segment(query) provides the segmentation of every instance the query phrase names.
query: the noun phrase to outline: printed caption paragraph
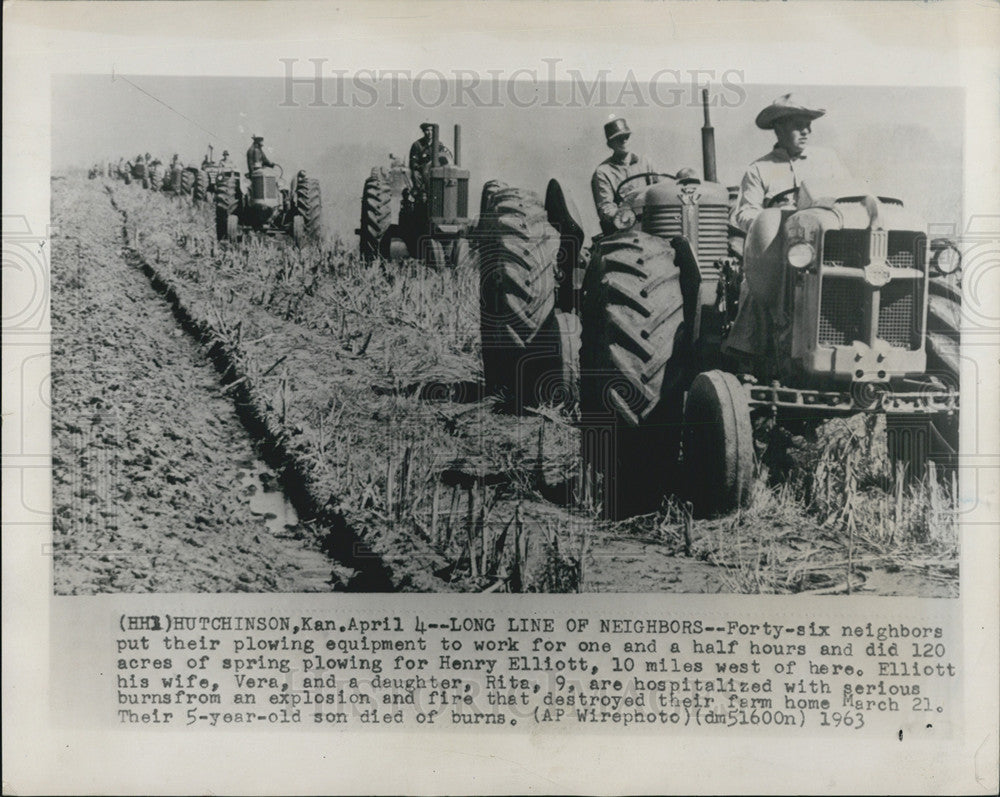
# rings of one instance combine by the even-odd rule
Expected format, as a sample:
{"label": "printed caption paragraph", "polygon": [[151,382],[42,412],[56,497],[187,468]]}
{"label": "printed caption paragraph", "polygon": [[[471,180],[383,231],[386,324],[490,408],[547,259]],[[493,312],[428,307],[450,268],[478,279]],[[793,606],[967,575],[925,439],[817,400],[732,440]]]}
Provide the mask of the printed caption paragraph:
{"label": "printed caption paragraph", "polygon": [[778,732],[885,733],[947,734],[956,719],[959,641],[934,622],[794,620],[784,610],[772,619],[754,617],[579,615],[422,613],[375,615],[349,614],[120,614],[114,643],[114,722],[120,726],[220,728],[300,727],[318,729],[411,727],[536,729],[540,726],[600,730],[765,729]]}

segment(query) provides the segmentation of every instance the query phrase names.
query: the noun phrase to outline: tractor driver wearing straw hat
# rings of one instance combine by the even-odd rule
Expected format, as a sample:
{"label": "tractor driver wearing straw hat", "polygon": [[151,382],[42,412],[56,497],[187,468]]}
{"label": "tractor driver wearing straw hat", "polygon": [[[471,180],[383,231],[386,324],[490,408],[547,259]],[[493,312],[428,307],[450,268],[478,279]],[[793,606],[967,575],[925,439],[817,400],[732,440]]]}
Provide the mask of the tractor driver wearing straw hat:
{"label": "tractor driver wearing straw hat", "polygon": [[825,109],[808,106],[791,94],[784,94],[757,114],[755,123],[758,128],[775,132],[776,142],[771,151],[750,164],[742,180],[738,197],[730,216],[730,225],[747,234],[744,255],[744,278],[740,290],[739,311],[725,345],[726,351],[740,359],[766,356],[776,329],[783,326],[782,309],[777,303],[782,295],[782,265],[778,258],[769,256],[789,208],[794,208],[796,191],[804,181],[822,184],[840,184],[851,178],[834,151],[808,145],[812,122],[826,114]]}
{"label": "tractor driver wearing straw hat", "polygon": [[[625,118],[616,118],[603,125],[607,145],[614,153],[598,165],[592,177],[591,186],[595,204],[602,230],[606,235],[616,231],[614,219],[619,207],[619,203],[615,196],[617,188],[629,177],[645,173],[656,173],[648,159],[631,152],[628,143],[632,133]],[[631,184],[638,190],[642,188],[641,180]],[[659,179],[652,175],[648,182],[654,182]]]}

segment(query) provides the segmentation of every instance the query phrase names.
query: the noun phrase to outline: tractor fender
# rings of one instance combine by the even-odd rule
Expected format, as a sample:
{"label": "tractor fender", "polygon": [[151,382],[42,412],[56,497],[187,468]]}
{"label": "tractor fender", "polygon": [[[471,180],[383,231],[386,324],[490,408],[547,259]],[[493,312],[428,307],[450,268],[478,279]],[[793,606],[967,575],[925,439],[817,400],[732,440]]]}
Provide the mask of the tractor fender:
{"label": "tractor fender", "polygon": [[586,237],[579,212],[572,198],[556,179],[551,179],[547,185],[544,207],[550,225],[559,233],[560,241],[556,265],[557,305],[564,311],[571,311],[578,302],[574,289],[574,284],[581,281],[576,272],[584,266],[582,256],[584,243]]}
{"label": "tractor fender", "polygon": [[586,236],[579,211],[571,196],[561,185],[557,179],[552,178],[547,185],[544,205],[549,223],[559,232],[561,236],[568,237],[576,242],[578,252],[582,246]]}
{"label": "tractor fender", "polygon": [[683,306],[684,334],[683,341],[688,351],[699,336],[701,311],[700,290],[702,278],[699,264],[689,242],[686,238],[678,236],[672,239],[670,243],[674,251],[674,261],[680,273],[679,280]]}
{"label": "tractor fender", "polygon": [[781,232],[784,218],[792,212],[778,208],[770,208],[762,211],[753,222],[747,234],[744,246],[744,277],[755,300],[761,301],[767,306],[773,305],[775,297],[783,297],[783,284],[784,270],[782,260],[782,239]]}

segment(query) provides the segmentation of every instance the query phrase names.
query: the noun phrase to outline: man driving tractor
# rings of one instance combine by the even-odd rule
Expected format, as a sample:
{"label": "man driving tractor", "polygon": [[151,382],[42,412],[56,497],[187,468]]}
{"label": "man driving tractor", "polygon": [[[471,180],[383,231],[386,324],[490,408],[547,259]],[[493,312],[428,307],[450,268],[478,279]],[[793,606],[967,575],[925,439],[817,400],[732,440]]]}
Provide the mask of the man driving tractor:
{"label": "man driving tractor", "polygon": [[[656,173],[648,159],[629,151],[628,143],[631,136],[631,131],[626,120],[621,117],[604,124],[604,130],[607,146],[612,149],[613,154],[597,166],[592,178],[592,193],[603,233],[610,234],[616,230],[613,221],[620,204],[620,199],[616,199],[616,191],[623,181],[630,177],[645,173]],[[648,182],[655,182],[660,178],[650,175]],[[637,191],[641,186],[637,180],[633,185]]]}
{"label": "man driving tractor", "polygon": [[423,122],[420,126],[423,135],[411,145],[408,163],[414,190],[420,192],[424,190],[423,170],[428,164],[437,165],[447,165],[454,162],[454,156],[448,147],[439,139],[437,149],[437,158],[435,163],[431,152],[433,135],[433,124],[429,122]]}
{"label": "man driving tractor", "polygon": [[782,327],[780,301],[784,270],[779,258],[765,256],[779,236],[783,217],[782,208],[794,207],[796,192],[805,180],[811,183],[842,183],[851,177],[834,151],[808,146],[812,121],[825,115],[825,109],[808,107],[790,94],[785,94],[763,109],[754,120],[758,129],[775,131],[776,143],[770,152],[751,163],[743,177],[738,197],[730,217],[730,225],[747,235],[747,253],[752,248],[757,256],[753,258],[755,274],[748,276],[745,271],[740,290],[738,313],[724,347],[726,352],[747,364],[746,360],[765,356],[774,337],[775,326]]}
{"label": "man driving tractor", "polygon": [[263,137],[254,135],[252,145],[247,151],[246,155],[248,172],[252,174],[256,170],[265,167],[274,167],[275,165],[266,155],[263,149]]}

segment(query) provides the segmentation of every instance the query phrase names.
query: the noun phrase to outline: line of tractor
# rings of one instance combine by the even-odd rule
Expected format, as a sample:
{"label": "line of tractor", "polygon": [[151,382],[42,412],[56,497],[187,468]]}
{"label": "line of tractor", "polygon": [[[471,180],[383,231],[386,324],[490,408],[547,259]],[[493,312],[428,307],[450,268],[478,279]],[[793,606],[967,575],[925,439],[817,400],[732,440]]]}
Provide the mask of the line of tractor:
{"label": "line of tractor", "polygon": [[[959,382],[960,254],[951,241],[927,239],[926,225],[894,197],[874,195],[865,187],[833,194],[807,181],[762,213],[771,229],[765,246],[755,223],[745,235],[729,224],[736,191],[717,181],[715,143],[706,94],[702,133],[703,175],[691,169],[631,175],[614,192],[619,209],[610,228],[589,239],[574,201],[558,180],[550,180],[543,195],[491,179],[482,186],[478,217],[469,216],[469,171],[461,166],[461,128],[454,127],[454,155],[443,159],[438,125],[426,124],[428,159],[417,167],[394,158],[366,178],[361,199],[359,254],[364,260],[418,258],[432,268],[478,268],[484,384],[515,413],[532,406],[560,403],[572,409],[582,432],[582,460],[606,517],[616,518],[653,510],[668,493],[684,493],[702,515],[732,512],[748,503],[756,459],[776,428],[812,429],[825,420],[861,413],[885,416],[888,455],[909,478],[923,478],[928,460],[954,468],[958,446]],[[141,158],[113,168],[114,177],[191,196],[196,203],[214,197],[218,240],[236,240],[246,229],[289,236],[300,245],[320,234],[320,185],[300,170],[287,188],[274,165],[244,173],[209,155],[200,168],[167,168]],[[728,356],[724,345],[747,292],[764,289],[779,310],[768,348],[748,363]],[[759,273],[779,275],[762,288]],[[623,190],[642,179],[638,190]]]}

